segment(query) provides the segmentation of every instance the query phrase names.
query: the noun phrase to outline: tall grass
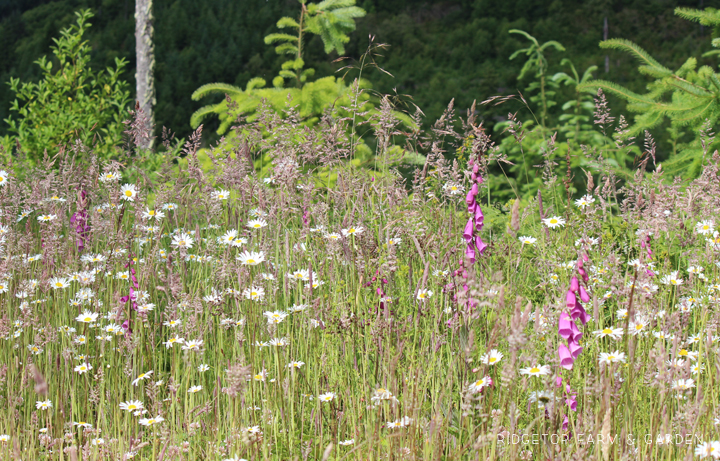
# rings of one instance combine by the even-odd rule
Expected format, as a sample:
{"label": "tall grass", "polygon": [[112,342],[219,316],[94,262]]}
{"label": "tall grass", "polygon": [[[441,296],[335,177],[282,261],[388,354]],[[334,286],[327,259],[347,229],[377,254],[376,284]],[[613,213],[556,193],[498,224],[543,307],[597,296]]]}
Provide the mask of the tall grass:
{"label": "tall grass", "polygon": [[[29,460],[314,459],[623,459],[664,460],[690,458],[717,437],[719,260],[720,242],[717,231],[720,159],[716,153],[693,183],[671,182],[659,167],[647,174],[643,162],[634,180],[618,190],[611,174],[589,170],[587,195],[576,205],[553,186],[537,199],[494,209],[483,185],[478,196],[487,217],[480,235],[489,246],[473,265],[464,256],[465,196],[469,189],[471,168],[444,159],[450,149],[485,173],[498,154],[482,129],[467,119],[459,135],[451,109],[429,134],[397,133],[394,124],[383,124],[388,139],[429,155],[408,185],[391,165],[387,143],[377,158],[387,166],[375,172],[340,161],[351,149],[336,120],[323,119],[321,136],[268,113],[244,128],[244,137],[228,140],[211,150],[212,170],[203,170],[198,163],[199,132],[186,146],[180,169],[169,160],[153,175],[136,168],[132,162],[101,164],[81,145],[17,179],[5,166],[0,194],[3,248],[0,318],[0,422],[0,458]],[[591,298],[583,304],[590,318],[579,341],[583,349],[570,369],[560,366],[558,322],[572,277],[577,275]],[[273,159],[272,177],[259,178],[252,167],[251,152]],[[136,414],[119,405],[138,401],[144,409]],[[615,360],[600,364],[600,353],[609,353]],[[583,261],[588,281],[580,276],[578,261]],[[612,336],[597,335],[606,328],[616,329]]]}

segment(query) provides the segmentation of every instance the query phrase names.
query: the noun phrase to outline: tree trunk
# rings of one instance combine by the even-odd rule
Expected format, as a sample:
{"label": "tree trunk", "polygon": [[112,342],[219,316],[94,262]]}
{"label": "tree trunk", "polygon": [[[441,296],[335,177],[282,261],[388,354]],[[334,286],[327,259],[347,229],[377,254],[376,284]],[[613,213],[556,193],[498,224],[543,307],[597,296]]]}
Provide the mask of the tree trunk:
{"label": "tree trunk", "polygon": [[152,143],[152,133],[154,129],[154,106],[156,102],[153,72],[155,66],[152,17],[152,0],[135,0],[135,8],[136,69],[136,88],[137,100],[145,118],[146,124],[144,128],[148,131],[147,141],[143,148],[150,148]]}

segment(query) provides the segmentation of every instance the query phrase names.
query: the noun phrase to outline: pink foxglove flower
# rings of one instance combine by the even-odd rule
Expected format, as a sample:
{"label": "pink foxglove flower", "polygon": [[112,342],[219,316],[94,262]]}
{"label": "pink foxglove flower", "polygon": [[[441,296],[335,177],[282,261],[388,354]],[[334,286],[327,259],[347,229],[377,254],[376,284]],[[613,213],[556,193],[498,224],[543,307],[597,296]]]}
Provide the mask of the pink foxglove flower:
{"label": "pink foxglove flower", "polygon": [[482,254],[487,245],[482,240],[479,234],[483,226],[484,216],[479,204],[477,202],[476,197],[479,191],[479,185],[482,184],[482,178],[478,175],[479,169],[478,165],[474,165],[471,177],[473,184],[466,197],[466,202],[468,211],[471,215],[466,225],[463,233],[463,237],[467,245],[465,252],[465,256],[469,259],[471,263],[475,262],[477,253]]}
{"label": "pink foxglove flower", "polygon": [[[571,278],[569,289],[566,293],[566,306],[570,310],[569,314],[564,312],[560,316],[558,324],[558,333],[563,339],[567,341],[567,345],[560,343],[558,350],[558,355],[560,359],[560,365],[569,370],[573,369],[574,362],[582,351],[582,347],[579,343],[583,335],[577,326],[575,320],[579,318],[584,326],[590,318],[581,303],[590,301],[590,297],[585,288],[580,283],[576,275]],[[587,261],[587,256],[583,254],[583,258],[579,259],[577,266],[580,274],[584,281],[587,281],[587,275],[583,268],[583,262]]]}

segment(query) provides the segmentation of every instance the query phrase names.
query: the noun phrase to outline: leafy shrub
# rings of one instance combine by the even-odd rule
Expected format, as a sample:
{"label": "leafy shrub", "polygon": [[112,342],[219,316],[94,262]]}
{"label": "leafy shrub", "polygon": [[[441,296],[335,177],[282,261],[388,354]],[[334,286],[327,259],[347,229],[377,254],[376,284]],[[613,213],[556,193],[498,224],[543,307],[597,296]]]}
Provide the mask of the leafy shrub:
{"label": "leafy shrub", "polygon": [[93,15],[88,9],[76,13],[77,23],[63,30],[52,48],[54,59],[43,57],[35,61],[42,70],[42,79],[38,82],[22,82],[16,78],[11,78],[10,85],[15,97],[10,110],[17,114],[5,120],[14,136],[6,136],[3,143],[7,148],[16,140],[31,163],[41,160],[46,150],[50,156],[79,139],[85,146],[94,145],[97,153],[103,158],[110,158],[120,141],[124,127],[123,122],[129,102],[128,84],[119,77],[127,63],[124,59],[115,59],[115,67],[100,72],[89,68],[90,46],[82,37],[90,26],[88,21]]}

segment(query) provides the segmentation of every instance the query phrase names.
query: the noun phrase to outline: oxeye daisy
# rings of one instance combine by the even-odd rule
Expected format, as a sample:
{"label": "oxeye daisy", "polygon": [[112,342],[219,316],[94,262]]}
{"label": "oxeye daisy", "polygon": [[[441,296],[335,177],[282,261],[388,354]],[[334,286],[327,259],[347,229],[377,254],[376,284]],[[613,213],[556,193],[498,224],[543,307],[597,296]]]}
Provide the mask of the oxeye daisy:
{"label": "oxeye daisy", "polygon": [[424,300],[428,299],[433,296],[433,291],[431,290],[426,289],[422,289],[418,291],[416,299],[424,301]]}
{"label": "oxeye daisy", "polygon": [[493,365],[499,362],[503,358],[503,354],[496,349],[492,349],[489,353],[482,355],[480,359],[483,364]]}
{"label": "oxeye daisy", "polygon": [[146,219],[154,219],[157,221],[161,220],[165,215],[162,211],[151,209],[146,207],[146,211],[144,212],[143,213],[143,218]]}
{"label": "oxeye daisy", "polygon": [[119,404],[119,409],[127,411],[132,412],[144,409],[144,403],[138,400],[131,400],[129,401],[123,402]]}
{"label": "oxeye daisy", "polygon": [[196,351],[200,350],[200,349],[204,342],[203,340],[189,340],[191,341],[186,341],[184,345],[182,346],[182,350],[194,350]]}
{"label": "oxeye daisy", "polygon": [[298,369],[302,367],[305,363],[301,361],[293,361],[289,363],[288,362],[287,368],[296,368]]}
{"label": "oxeye daisy", "polygon": [[66,288],[70,285],[68,279],[64,278],[57,277],[55,278],[51,278],[48,283],[54,289],[61,289]]}
{"label": "oxeye daisy", "polygon": [[190,393],[195,393],[199,392],[203,389],[202,385],[197,385],[195,386],[191,386],[188,390],[187,392]]}
{"label": "oxeye daisy", "polygon": [[48,222],[53,220],[57,218],[57,216],[53,214],[44,214],[39,216],[38,215],[37,220],[40,222]]}
{"label": "oxeye daisy", "polygon": [[527,236],[523,236],[519,237],[519,240],[523,246],[526,245],[532,245],[536,243],[537,239],[533,237]]}
{"label": "oxeye daisy", "polygon": [[94,313],[87,311],[85,311],[76,318],[75,320],[79,322],[88,323],[93,323],[96,321],[99,314],[98,313]]}
{"label": "oxeye daisy", "polygon": [[488,376],[484,376],[486,377],[481,378],[470,384],[468,388],[470,392],[475,393],[480,392],[483,388],[492,385],[492,379]]}
{"label": "oxeye daisy", "polygon": [[683,279],[679,277],[678,271],[674,271],[668,275],[664,276],[660,281],[662,284],[676,286],[680,285],[683,283]]}
{"label": "oxeye daisy", "polygon": [[224,244],[231,245],[233,241],[237,238],[238,234],[238,232],[235,228],[230,230],[226,231],[223,235],[217,238],[218,243]]}
{"label": "oxeye daisy", "polygon": [[125,184],[121,187],[120,192],[121,198],[126,201],[134,201],[137,195],[137,191],[134,184]]}
{"label": "oxeye daisy", "polygon": [[263,252],[253,252],[245,251],[239,255],[235,258],[243,265],[253,265],[251,266],[257,265],[265,261],[265,256]]}
{"label": "oxeye daisy", "polygon": [[590,206],[591,204],[595,202],[595,199],[590,195],[586,195],[575,201],[575,205],[583,209]]}
{"label": "oxeye daisy", "polygon": [[534,365],[536,366],[519,369],[520,374],[524,375],[535,376],[547,375],[551,372],[550,366],[546,365]]}
{"label": "oxeye daisy", "polygon": [[249,221],[246,226],[247,227],[251,229],[260,229],[267,226],[268,225],[266,221],[262,219],[255,219]]}
{"label": "oxeye daisy", "polygon": [[287,277],[294,280],[309,281],[310,275],[308,270],[306,269],[301,269],[287,274]]}
{"label": "oxeye daisy", "polygon": [[104,183],[106,183],[119,180],[121,178],[120,177],[119,173],[115,172],[109,172],[102,174],[99,176],[99,180]]}
{"label": "oxeye daisy", "polygon": [[85,373],[93,369],[92,365],[91,365],[87,363],[82,363],[74,368],[74,371],[79,372],[77,373],[81,374]]}
{"label": "oxeye daisy", "polygon": [[565,219],[557,216],[552,216],[554,217],[547,218],[542,220],[543,224],[548,227],[552,229],[556,229],[555,228],[564,226],[566,222]]}
{"label": "oxeye daisy", "polygon": [[603,364],[607,364],[621,362],[625,362],[625,357],[626,359],[625,353],[620,352],[616,350],[616,351],[609,353],[600,353],[599,358],[599,363]]}
{"label": "oxeye daisy", "polygon": [[0,170],[0,187],[4,187],[8,182],[9,175],[8,175],[7,171],[3,170]]}
{"label": "oxeye daisy", "polygon": [[606,327],[605,329],[593,331],[593,334],[599,338],[610,337],[615,340],[619,340],[623,333],[623,329],[621,328]]}
{"label": "oxeye daisy", "polygon": [[688,379],[682,379],[674,380],[672,384],[672,389],[675,390],[685,390],[690,389],[695,387],[694,379],[690,378]]}
{"label": "oxeye daisy", "polygon": [[143,418],[139,420],[139,424],[145,426],[150,426],[154,425],[159,424],[165,420],[162,416],[156,416],[152,418]]}
{"label": "oxeye daisy", "polygon": [[260,287],[251,287],[244,290],[242,295],[247,299],[255,300],[258,301],[263,299],[265,293],[264,288]]}
{"label": "oxeye daisy", "polygon": [[149,379],[153,372],[152,370],[151,370],[144,373],[142,373],[135,379],[130,383],[134,386],[137,386],[140,382],[146,379]]}
{"label": "oxeye daisy", "polygon": [[200,372],[204,372],[209,370],[210,368],[210,366],[206,364],[202,364],[198,366],[198,371]]}
{"label": "oxeye daisy", "polygon": [[360,234],[364,231],[364,227],[349,227],[351,228],[343,229],[341,231],[342,235],[346,237],[353,235]]}
{"label": "oxeye daisy", "polygon": [[341,239],[341,235],[337,233],[327,233],[329,234],[325,234],[325,238],[326,238],[331,241],[336,241]]}
{"label": "oxeye daisy", "polygon": [[49,399],[44,401],[36,401],[36,409],[41,410],[47,410],[51,408],[52,408],[52,403]]}
{"label": "oxeye daisy", "polygon": [[318,399],[322,402],[329,402],[335,399],[336,398],[336,394],[332,392],[327,392],[329,393],[319,394]]}
{"label": "oxeye daisy", "polygon": [[714,222],[710,220],[705,220],[698,222],[696,225],[696,232],[702,235],[709,235],[713,233],[715,229],[714,228]]}
{"label": "oxeye daisy", "polygon": [[177,335],[175,336],[170,338],[166,341],[162,343],[162,344],[166,346],[166,350],[167,349],[171,348],[174,344],[182,344],[184,341],[184,339],[179,337]]}
{"label": "oxeye daisy", "polygon": [[712,441],[710,442],[704,442],[698,445],[695,449],[694,454],[700,458],[706,458],[711,457],[715,459],[720,459],[720,441]]}
{"label": "oxeye daisy", "polygon": [[282,322],[286,318],[288,314],[282,311],[267,311],[262,314],[268,319],[268,324],[278,324]]}
{"label": "oxeye daisy", "polygon": [[171,243],[171,246],[175,247],[179,249],[181,248],[188,249],[192,248],[194,243],[194,239],[189,235],[185,233],[181,233],[181,234],[173,236]]}
{"label": "oxeye daisy", "polygon": [[212,194],[212,198],[216,200],[226,200],[230,197],[230,192],[226,190],[220,190],[218,191],[214,191]]}
{"label": "oxeye daisy", "polygon": [[17,219],[17,222],[19,222],[30,215],[34,210],[30,209],[26,209],[22,210]]}

